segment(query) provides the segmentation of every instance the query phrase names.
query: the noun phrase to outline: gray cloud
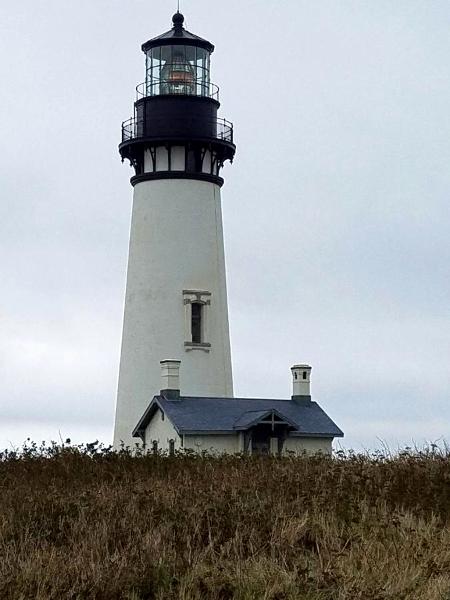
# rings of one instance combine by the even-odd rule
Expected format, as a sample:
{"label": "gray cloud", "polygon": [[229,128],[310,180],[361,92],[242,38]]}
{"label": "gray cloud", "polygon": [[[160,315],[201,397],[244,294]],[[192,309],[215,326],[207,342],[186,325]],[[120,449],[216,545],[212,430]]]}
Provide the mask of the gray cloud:
{"label": "gray cloud", "polygon": [[[449,5],[444,2],[303,2],[191,3],[184,3],[188,28],[216,42],[212,76],[221,86],[222,114],[235,122],[238,150],[235,164],[226,168],[223,194],[232,341],[236,392],[241,395],[284,396],[290,393],[289,366],[303,359],[313,363],[314,389],[318,399],[348,434],[343,444],[370,447],[380,438],[393,444],[446,436],[449,417],[449,224],[450,154]],[[145,75],[139,44],[170,26],[170,9],[139,0],[62,3],[25,1],[1,10],[0,69],[6,82],[0,100],[0,239],[2,291],[0,303],[0,373],[3,384],[0,405],[0,446],[25,438],[27,429],[39,438],[62,428],[81,438],[95,432],[107,438],[112,425],[120,344],[131,199],[130,169],[120,165],[117,149],[121,121],[131,115],[134,87]]]}

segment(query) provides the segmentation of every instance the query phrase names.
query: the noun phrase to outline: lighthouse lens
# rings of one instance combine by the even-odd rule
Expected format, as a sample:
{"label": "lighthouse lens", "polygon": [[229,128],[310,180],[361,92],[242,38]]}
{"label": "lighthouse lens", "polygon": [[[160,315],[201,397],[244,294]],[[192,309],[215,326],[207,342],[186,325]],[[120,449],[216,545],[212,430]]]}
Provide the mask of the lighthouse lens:
{"label": "lighthouse lens", "polygon": [[173,94],[210,96],[209,70],[210,56],[206,50],[192,46],[175,45],[158,47],[150,49],[147,54],[146,96]]}
{"label": "lighthouse lens", "polygon": [[171,62],[166,62],[161,70],[161,94],[195,94],[195,76],[194,69],[190,61],[187,60],[183,47],[179,48],[175,48],[171,56]]}

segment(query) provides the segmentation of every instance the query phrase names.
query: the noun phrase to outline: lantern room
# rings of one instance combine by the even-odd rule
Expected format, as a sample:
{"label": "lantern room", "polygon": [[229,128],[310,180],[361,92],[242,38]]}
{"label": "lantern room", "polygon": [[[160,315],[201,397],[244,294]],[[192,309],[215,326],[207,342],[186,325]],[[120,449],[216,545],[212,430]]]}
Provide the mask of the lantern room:
{"label": "lantern room", "polygon": [[173,26],[171,30],[146,42],[142,47],[146,60],[146,80],[137,87],[137,96],[134,105],[134,116],[122,124],[122,142],[119,147],[122,158],[129,160],[136,172],[132,180],[133,185],[144,180],[181,177],[212,181],[222,186],[223,180],[219,174],[226,160],[232,161],[235,153],[232,123],[218,116],[219,102],[219,88],[210,82],[210,59],[215,47],[208,41],[184,29],[184,16],[178,12],[172,18]]}
{"label": "lantern room", "polygon": [[152,48],[146,53],[147,74],[146,81],[146,96],[173,94],[185,94],[203,96],[209,96],[211,91],[209,71],[210,55],[205,49],[194,46],[169,45]]}
{"label": "lantern room", "polygon": [[141,47],[146,55],[146,71],[145,96],[181,94],[211,97],[217,97],[218,88],[210,84],[210,56],[215,47],[209,42],[185,30],[183,26],[184,16],[178,12],[173,16],[173,28],[168,32],[147,42]]}

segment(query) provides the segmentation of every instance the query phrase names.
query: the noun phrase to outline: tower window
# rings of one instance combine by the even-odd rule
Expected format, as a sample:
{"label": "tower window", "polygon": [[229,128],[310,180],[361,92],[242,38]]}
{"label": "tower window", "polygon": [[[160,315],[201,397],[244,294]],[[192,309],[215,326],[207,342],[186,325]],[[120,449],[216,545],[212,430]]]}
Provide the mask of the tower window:
{"label": "tower window", "polygon": [[192,313],[191,320],[192,342],[195,343],[202,343],[202,304],[198,303],[192,303],[191,306]]}
{"label": "tower window", "polygon": [[212,295],[209,291],[191,290],[183,290],[183,301],[185,308],[185,341],[184,346],[186,351],[199,351],[210,352],[211,345],[208,341],[211,300]]}
{"label": "tower window", "polygon": [[307,373],[305,370],[303,373],[303,380],[306,380],[307,378]]}
{"label": "tower window", "polygon": [[202,172],[202,168],[203,156],[201,150],[197,148],[193,149],[189,149],[186,153],[186,170],[189,172]]}

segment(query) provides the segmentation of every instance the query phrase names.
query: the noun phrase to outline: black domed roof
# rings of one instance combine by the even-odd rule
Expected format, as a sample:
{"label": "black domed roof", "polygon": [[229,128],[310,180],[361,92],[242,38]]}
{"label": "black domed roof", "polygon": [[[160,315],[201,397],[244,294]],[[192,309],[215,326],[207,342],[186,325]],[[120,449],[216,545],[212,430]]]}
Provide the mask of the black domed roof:
{"label": "black domed roof", "polygon": [[186,30],[183,25],[184,23],[184,15],[177,11],[172,18],[173,28],[169,31],[148,41],[142,45],[143,53],[154,47],[166,45],[187,45],[196,46],[204,49],[211,53],[214,51],[214,45],[210,42]]}

